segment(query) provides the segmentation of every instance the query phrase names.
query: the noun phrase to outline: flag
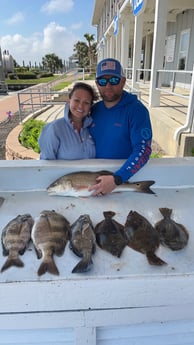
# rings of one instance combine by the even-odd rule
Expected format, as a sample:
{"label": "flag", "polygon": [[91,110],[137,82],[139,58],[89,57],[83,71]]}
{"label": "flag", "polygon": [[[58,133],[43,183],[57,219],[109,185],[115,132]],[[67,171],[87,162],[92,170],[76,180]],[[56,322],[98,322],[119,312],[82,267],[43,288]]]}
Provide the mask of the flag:
{"label": "flag", "polygon": [[116,14],[114,17],[114,33],[113,31],[114,35],[115,36],[116,36],[118,32],[118,17]]}

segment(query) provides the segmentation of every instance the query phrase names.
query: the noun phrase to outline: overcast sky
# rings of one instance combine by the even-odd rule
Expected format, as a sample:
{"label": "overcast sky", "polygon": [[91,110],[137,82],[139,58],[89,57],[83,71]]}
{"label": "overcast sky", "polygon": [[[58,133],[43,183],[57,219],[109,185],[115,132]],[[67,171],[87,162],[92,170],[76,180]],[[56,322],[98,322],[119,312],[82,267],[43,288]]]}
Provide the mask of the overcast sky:
{"label": "overcast sky", "polygon": [[30,60],[33,66],[35,62],[38,64],[42,61],[42,58],[45,54],[54,53],[63,60],[67,60],[72,54],[74,44],[78,41],[85,41],[84,33],[94,34],[96,40],[96,28],[92,26],[92,19],[95,0],[33,0],[5,0],[1,1],[0,14],[0,44],[2,52],[6,49],[21,66],[24,60],[27,66]]}

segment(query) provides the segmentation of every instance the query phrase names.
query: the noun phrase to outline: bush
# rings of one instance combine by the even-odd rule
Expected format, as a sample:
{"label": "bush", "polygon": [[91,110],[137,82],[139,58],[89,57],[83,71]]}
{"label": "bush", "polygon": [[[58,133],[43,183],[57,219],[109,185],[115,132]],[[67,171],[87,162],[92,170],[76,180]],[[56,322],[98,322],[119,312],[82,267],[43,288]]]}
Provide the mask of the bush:
{"label": "bush", "polygon": [[38,139],[42,130],[46,123],[45,122],[40,120],[30,119],[23,124],[23,127],[21,132],[19,136],[19,141],[23,147],[24,146],[26,148],[33,149],[36,153],[40,153],[40,149],[38,143]]}
{"label": "bush", "polygon": [[10,80],[14,80],[18,79],[16,74],[14,73],[8,73],[8,77]]}
{"label": "bush", "polygon": [[27,72],[23,73],[17,73],[17,77],[20,79],[36,79],[37,77],[35,73],[30,72]]}
{"label": "bush", "polygon": [[40,77],[41,78],[48,77],[52,77],[53,75],[53,73],[49,72],[41,72],[39,73]]}

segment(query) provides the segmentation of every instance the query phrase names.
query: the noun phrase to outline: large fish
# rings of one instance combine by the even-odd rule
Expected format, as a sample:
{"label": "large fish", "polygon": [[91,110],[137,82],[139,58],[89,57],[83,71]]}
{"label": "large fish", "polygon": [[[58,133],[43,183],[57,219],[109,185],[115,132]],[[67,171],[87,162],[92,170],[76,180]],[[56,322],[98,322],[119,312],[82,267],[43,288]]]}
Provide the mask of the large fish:
{"label": "large fish", "polygon": [[95,228],[96,239],[97,243],[101,249],[105,250],[115,256],[120,257],[122,253],[123,250],[127,244],[127,242],[124,236],[124,234],[123,229],[124,229],[123,225],[119,223],[113,219],[115,212],[111,211],[104,211],[103,214],[105,219],[98,223]]}
{"label": "large fish", "polygon": [[[80,172],[75,172],[67,174],[59,178],[49,185],[47,189],[49,195],[67,196],[78,197],[88,197],[92,195],[93,191],[88,191],[89,187],[97,183],[97,178],[103,175],[112,175],[112,172],[108,171],[99,171],[95,172],[87,171],[78,171]],[[155,181],[141,181],[132,183],[126,182],[121,185],[117,186],[113,191],[114,192],[132,191],[144,193],[155,194],[149,187],[155,183]]]}
{"label": "large fish", "polygon": [[19,215],[8,223],[4,228],[2,232],[1,240],[3,249],[3,255],[8,257],[1,269],[1,273],[2,272],[12,266],[23,267],[24,265],[19,256],[19,255],[23,255],[27,248],[31,238],[31,233],[32,227],[34,222],[32,216],[29,214],[22,214],[24,215]]}
{"label": "large fish", "polygon": [[70,247],[74,253],[78,256],[82,258],[74,268],[71,273],[78,273],[87,272],[91,267],[93,263],[92,260],[92,254],[94,254],[96,249],[96,239],[95,237],[93,225],[89,215],[85,214],[83,215],[82,215],[72,224],[71,229],[71,234]]}
{"label": "large fish", "polygon": [[137,212],[131,210],[128,215],[124,227],[124,231],[128,242],[128,246],[135,250],[145,254],[147,258],[149,263],[153,265],[162,265],[167,264],[157,256],[156,256],[155,252],[159,246],[160,242],[159,239],[159,235],[155,228],[151,224],[147,219]]}
{"label": "large fish", "polygon": [[61,256],[64,252],[67,242],[70,236],[70,225],[67,219],[62,215],[54,211],[45,210],[41,212],[39,217],[35,221],[34,225],[32,229],[32,238],[33,242],[37,255],[38,259],[42,258],[42,263],[41,263],[37,273],[40,276],[47,272],[52,274],[59,275],[58,269],[54,261],[53,255]]}
{"label": "large fish", "polygon": [[156,223],[155,227],[159,234],[161,244],[173,250],[178,250],[182,249],[187,245],[189,237],[189,234],[187,230],[183,225],[178,223],[171,219],[172,209],[166,208],[159,208],[160,211],[164,218]]}

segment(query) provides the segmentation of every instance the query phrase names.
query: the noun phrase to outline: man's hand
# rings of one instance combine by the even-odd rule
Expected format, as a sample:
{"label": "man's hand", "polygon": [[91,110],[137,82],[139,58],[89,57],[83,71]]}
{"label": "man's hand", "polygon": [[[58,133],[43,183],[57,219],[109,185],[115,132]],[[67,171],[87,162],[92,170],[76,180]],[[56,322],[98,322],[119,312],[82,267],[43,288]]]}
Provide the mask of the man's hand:
{"label": "man's hand", "polygon": [[98,196],[108,194],[112,192],[116,187],[116,185],[114,181],[114,177],[111,175],[103,175],[99,177],[98,177],[96,181],[98,182],[87,190],[92,191],[93,191],[92,195],[94,196]]}

